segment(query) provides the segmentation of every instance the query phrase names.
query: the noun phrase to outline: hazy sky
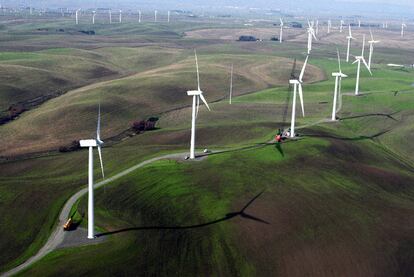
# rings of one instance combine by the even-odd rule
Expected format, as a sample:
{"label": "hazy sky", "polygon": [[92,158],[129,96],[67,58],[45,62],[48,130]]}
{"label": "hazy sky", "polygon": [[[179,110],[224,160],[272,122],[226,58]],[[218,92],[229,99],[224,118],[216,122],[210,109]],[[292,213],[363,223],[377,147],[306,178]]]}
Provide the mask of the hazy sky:
{"label": "hazy sky", "polygon": [[[216,0],[118,0],[22,0],[0,0],[1,5],[6,5],[13,6],[62,7],[76,8],[77,7],[121,7],[134,9],[138,7],[140,8],[175,9],[205,9],[214,8],[218,10],[224,7],[261,8],[262,9],[279,9],[289,13],[313,13],[317,12],[341,14],[342,13],[358,15],[381,14],[391,14],[395,16],[399,14],[409,18],[414,19],[414,0],[314,0]],[[228,11],[224,8],[223,12]]]}

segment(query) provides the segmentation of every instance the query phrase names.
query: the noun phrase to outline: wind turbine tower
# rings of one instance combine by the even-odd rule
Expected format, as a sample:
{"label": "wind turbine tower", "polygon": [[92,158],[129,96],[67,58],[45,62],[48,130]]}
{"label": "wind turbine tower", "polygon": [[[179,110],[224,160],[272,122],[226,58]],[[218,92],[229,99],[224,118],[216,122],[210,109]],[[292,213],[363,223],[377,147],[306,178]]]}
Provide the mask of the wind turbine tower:
{"label": "wind turbine tower", "polygon": [[231,106],[232,102],[233,86],[233,78],[234,66],[232,63],[231,70],[230,85],[229,99],[229,103]]}
{"label": "wind turbine tower", "polygon": [[282,43],[283,41],[283,33],[284,23],[281,17],[280,20],[280,31],[279,42]]}
{"label": "wind turbine tower", "polygon": [[156,9],[154,12],[154,22],[157,22],[157,16],[158,12]]}
{"label": "wind turbine tower", "polygon": [[349,23],[349,33],[347,37],[346,36],[347,40],[347,51],[346,62],[349,62],[350,51],[351,43],[352,39],[354,39],[352,35],[351,26]]}
{"label": "wind turbine tower", "polygon": [[376,44],[380,42],[381,41],[374,40],[374,38],[371,29],[370,31],[371,39],[372,40],[368,41],[369,45],[369,53],[368,66],[371,70],[372,55],[373,57],[374,44]]}
{"label": "wind turbine tower", "polygon": [[295,131],[296,107],[296,103],[297,93],[299,92],[300,101],[301,103],[302,112],[303,118],[305,115],[304,108],[303,95],[303,91],[302,87],[303,79],[306,67],[308,61],[309,55],[307,55],[306,59],[301,71],[299,78],[291,80],[288,82],[294,86],[293,98],[292,109],[291,125],[290,132],[290,137],[293,138],[296,136]]}
{"label": "wind turbine tower", "polygon": [[357,75],[356,80],[355,95],[358,96],[359,94],[360,73],[361,67],[361,63],[363,63],[370,73],[372,76],[372,73],[364,57],[365,39],[365,34],[363,37],[363,44],[361,56],[356,56],[354,61],[353,64],[357,63]]}
{"label": "wind turbine tower", "polygon": [[101,148],[104,142],[100,138],[100,107],[99,107],[97,128],[96,139],[82,140],[80,142],[81,147],[87,148],[89,149],[88,176],[88,239],[95,239],[94,228],[94,184],[93,155],[93,148],[97,148],[99,156],[102,173],[104,179],[104,172],[102,158],[102,153]]}
{"label": "wind turbine tower", "polygon": [[138,22],[141,23],[142,19],[142,14],[141,10],[138,10]]}
{"label": "wind turbine tower", "polygon": [[209,110],[211,109],[210,108],[206,100],[203,95],[203,91],[201,91],[200,84],[199,70],[198,63],[197,53],[195,49],[195,57],[197,73],[197,82],[198,86],[197,90],[189,91],[187,91],[187,95],[193,97],[192,110],[192,125],[191,132],[190,153],[190,159],[195,159],[195,135],[196,121],[198,114],[200,103],[200,99],[202,100],[208,109]]}
{"label": "wind turbine tower", "polygon": [[335,77],[335,87],[334,92],[333,107],[331,120],[334,121],[336,121],[337,104],[337,100],[341,92],[341,86],[342,78],[344,78],[348,77],[348,76],[342,73],[341,66],[341,62],[340,57],[339,50],[337,50],[338,63],[339,67],[339,72],[336,72],[332,73],[332,76]]}

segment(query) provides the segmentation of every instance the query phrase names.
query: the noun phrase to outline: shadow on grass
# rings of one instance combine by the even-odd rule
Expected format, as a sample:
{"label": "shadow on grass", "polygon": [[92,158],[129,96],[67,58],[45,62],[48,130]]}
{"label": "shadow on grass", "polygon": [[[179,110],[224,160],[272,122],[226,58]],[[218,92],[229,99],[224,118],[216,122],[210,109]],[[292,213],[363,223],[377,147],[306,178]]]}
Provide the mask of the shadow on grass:
{"label": "shadow on grass", "polygon": [[360,118],[371,117],[379,116],[386,117],[395,121],[399,121],[392,116],[396,114],[399,112],[395,112],[390,114],[380,113],[374,113],[362,115],[358,115],[354,116],[346,117],[339,118],[339,120],[343,121],[344,120],[356,119]]}
{"label": "shadow on grass", "polygon": [[391,131],[392,130],[385,130],[370,136],[361,136],[349,138],[345,137],[341,137],[327,134],[303,134],[309,137],[330,138],[331,139],[333,139],[347,141],[352,141],[369,140],[367,139],[371,140],[375,138],[379,137]]}
{"label": "shadow on grass", "polygon": [[278,143],[275,143],[275,147],[279,152],[282,156],[283,158],[284,156],[284,152],[282,148],[282,144],[280,142],[276,142]]}
{"label": "shadow on grass", "polygon": [[246,213],[246,209],[264,193],[264,191],[262,191],[248,202],[240,211],[226,214],[225,216],[219,219],[212,221],[204,223],[194,225],[182,226],[153,226],[135,227],[127,228],[109,232],[98,234],[95,236],[99,237],[117,234],[126,232],[146,230],[179,230],[192,229],[201,228],[216,224],[222,222],[230,220],[236,217],[240,217],[242,218],[251,220],[265,224],[271,224],[264,220],[254,216]]}

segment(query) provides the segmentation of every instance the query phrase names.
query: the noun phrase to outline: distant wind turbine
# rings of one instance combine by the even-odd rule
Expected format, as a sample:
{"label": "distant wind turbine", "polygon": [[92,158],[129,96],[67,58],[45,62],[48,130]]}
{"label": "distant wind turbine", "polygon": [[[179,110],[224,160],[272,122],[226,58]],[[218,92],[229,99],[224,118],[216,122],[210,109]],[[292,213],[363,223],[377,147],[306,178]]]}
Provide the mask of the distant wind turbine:
{"label": "distant wind turbine", "polygon": [[96,11],[91,12],[93,13],[92,18],[92,24],[95,24],[95,21]]}
{"label": "distant wind turbine", "polygon": [[344,78],[348,77],[348,76],[342,73],[341,66],[341,61],[340,57],[339,50],[337,50],[338,62],[339,68],[339,72],[336,72],[332,73],[332,76],[335,77],[335,87],[334,92],[333,107],[331,120],[334,121],[336,120],[337,104],[337,100],[341,92],[341,86],[342,78]]}
{"label": "distant wind turbine", "polygon": [[312,22],[310,22],[308,20],[308,26],[307,30],[308,34],[308,39],[307,52],[309,55],[312,49],[312,45],[313,37],[316,41],[317,40],[313,26],[314,24],[313,20]]}
{"label": "distant wind turbine", "polygon": [[281,17],[280,20],[280,31],[279,42],[282,43],[283,39],[283,33],[284,23]]}
{"label": "distant wind turbine", "polygon": [[304,108],[303,93],[302,82],[303,84],[303,79],[309,56],[308,54],[302,68],[299,78],[290,80],[289,83],[294,85],[293,99],[292,108],[292,116],[291,120],[290,137],[293,138],[295,137],[295,129],[296,109],[296,104],[297,92],[299,92],[300,101],[301,103],[302,112],[303,118],[305,115]]}
{"label": "distant wind turbine", "polygon": [[104,171],[102,159],[102,153],[101,148],[104,143],[101,139],[100,136],[101,121],[100,106],[99,107],[98,116],[97,131],[95,139],[83,140],[80,141],[80,146],[89,148],[89,152],[88,175],[88,239],[94,239],[95,235],[94,234],[94,180],[93,152],[93,148],[96,147],[98,151],[103,179],[104,177]]}
{"label": "distant wind turbine", "polygon": [[327,33],[330,34],[332,26],[332,22],[329,18],[328,22]]}
{"label": "distant wind turbine", "polygon": [[141,10],[138,10],[138,22],[141,23],[142,19],[142,14]]}
{"label": "distant wind turbine", "polygon": [[401,37],[404,37],[404,33],[405,29],[407,26],[404,22],[401,24]]}
{"label": "distant wind turbine", "polygon": [[122,23],[122,10],[119,10],[119,23]]}
{"label": "distant wind turbine", "polygon": [[352,35],[351,26],[349,23],[349,33],[347,37],[346,36],[347,40],[347,51],[346,62],[349,62],[350,50],[352,38],[353,39],[355,38]]}
{"label": "distant wind turbine", "polygon": [[197,53],[195,49],[195,57],[197,73],[197,82],[198,86],[197,90],[187,91],[187,95],[193,97],[192,110],[192,127],[191,132],[190,153],[190,159],[195,159],[195,135],[196,121],[198,114],[200,103],[200,99],[202,100],[208,109],[209,110],[211,109],[210,108],[206,100],[203,95],[203,91],[201,91],[200,84],[200,80]]}
{"label": "distant wind turbine", "polygon": [[369,45],[369,55],[368,62],[368,66],[371,70],[372,54],[373,56],[374,44],[380,43],[379,42],[381,41],[374,40],[374,38],[371,29],[370,31],[371,39],[372,40],[368,41]]}
{"label": "distant wind turbine", "polygon": [[109,23],[112,24],[112,11],[111,10],[107,11],[109,12]]}
{"label": "distant wind turbine", "polygon": [[319,32],[319,20],[316,20],[316,27],[315,32],[317,36]]}
{"label": "distant wind turbine", "polygon": [[358,28],[361,28],[361,20],[358,20]]}
{"label": "distant wind turbine", "polygon": [[362,62],[370,73],[372,76],[372,73],[364,57],[365,39],[365,34],[363,37],[363,45],[362,52],[361,56],[356,56],[354,61],[353,64],[357,63],[357,75],[356,80],[355,95],[358,96],[359,94],[360,73],[361,67],[361,62]]}
{"label": "distant wind turbine", "polygon": [[79,9],[75,11],[75,17],[76,25],[80,24],[79,23],[79,15],[80,9]]}
{"label": "distant wind turbine", "polygon": [[156,9],[154,12],[154,22],[157,22],[157,16],[158,12]]}
{"label": "distant wind turbine", "polygon": [[234,66],[232,63],[231,70],[230,84],[229,99],[229,103],[231,106],[232,102],[233,86],[233,76]]}
{"label": "distant wind turbine", "polygon": [[342,20],[340,20],[340,33],[342,33],[343,29],[344,21]]}

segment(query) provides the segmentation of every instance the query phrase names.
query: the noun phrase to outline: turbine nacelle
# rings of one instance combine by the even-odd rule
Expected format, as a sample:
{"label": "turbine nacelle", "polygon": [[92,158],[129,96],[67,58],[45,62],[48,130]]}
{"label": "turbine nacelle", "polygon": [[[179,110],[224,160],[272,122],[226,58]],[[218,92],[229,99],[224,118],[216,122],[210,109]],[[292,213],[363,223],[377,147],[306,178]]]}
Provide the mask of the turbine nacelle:
{"label": "turbine nacelle", "polygon": [[97,147],[98,145],[98,141],[95,139],[91,139],[87,140],[80,140],[80,146],[83,147]]}
{"label": "turbine nacelle", "polygon": [[334,77],[347,78],[348,76],[340,72],[334,72],[336,73],[332,73],[333,78]]}
{"label": "turbine nacelle", "polygon": [[191,91],[187,91],[187,95],[190,96],[198,96],[202,94],[203,94],[203,92],[199,90],[193,90]]}

